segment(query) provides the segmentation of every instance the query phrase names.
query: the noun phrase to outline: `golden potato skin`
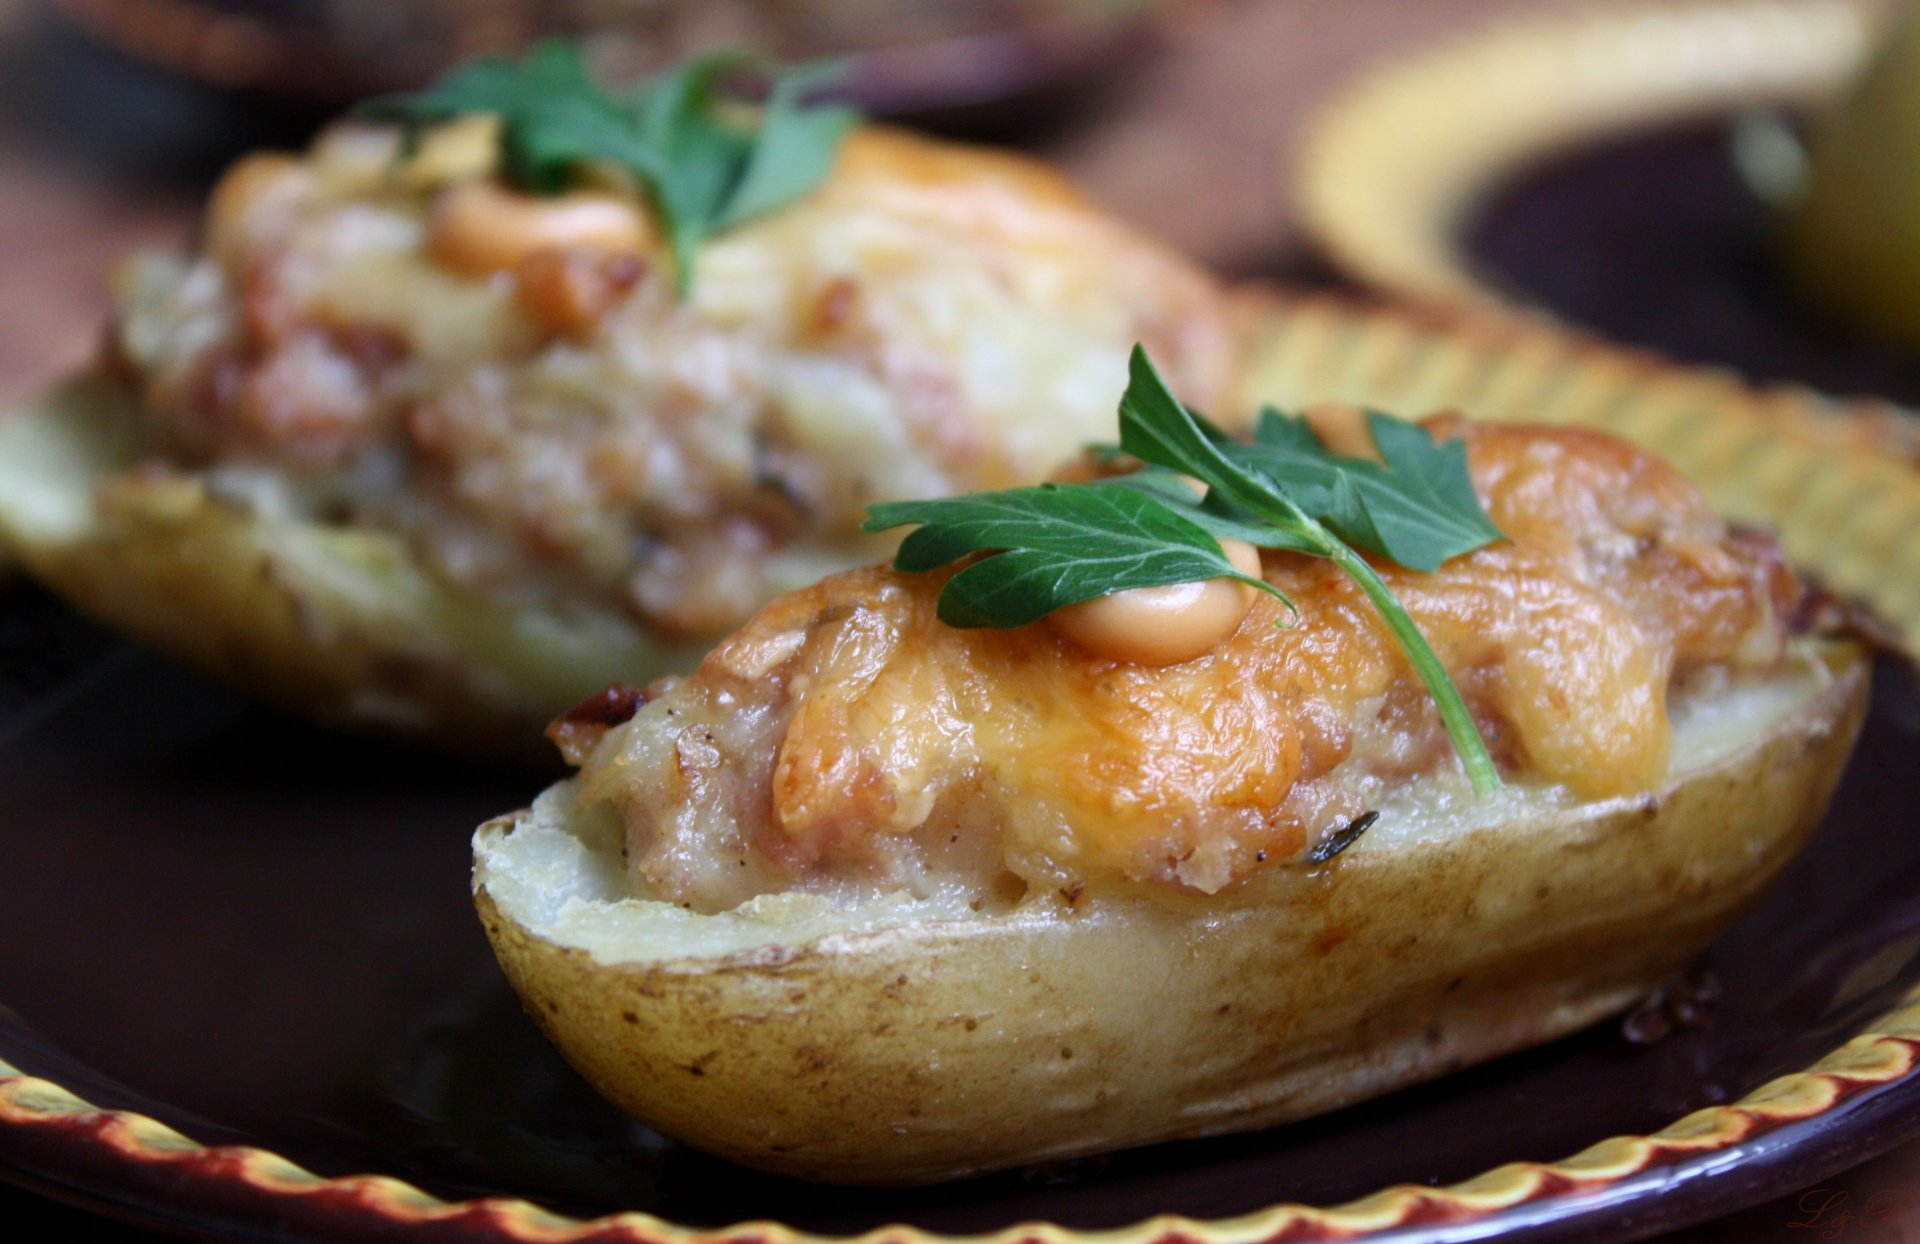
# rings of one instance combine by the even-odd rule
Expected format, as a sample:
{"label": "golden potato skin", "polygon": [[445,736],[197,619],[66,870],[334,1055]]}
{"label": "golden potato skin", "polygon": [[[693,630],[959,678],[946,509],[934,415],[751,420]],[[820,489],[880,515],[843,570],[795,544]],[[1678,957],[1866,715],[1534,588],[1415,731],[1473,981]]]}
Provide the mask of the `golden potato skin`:
{"label": "golden potato skin", "polygon": [[531,768],[552,769],[551,752],[538,733],[553,708],[622,676],[650,676],[697,661],[701,644],[660,644],[623,617],[585,615],[566,620],[477,603],[424,574],[399,540],[371,532],[263,520],[213,496],[198,477],[129,471],[135,439],[132,399],[112,380],[97,377],[73,381],[0,420],[0,546],[66,602],[209,675],[296,714],[334,724],[431,740],[445,750],[519,760]]}
{"label": "golden potato skin", "polygon": [[[1849,649],[1831,656],[1836,676],[1810,703],[1743,749],[1654,792],[1401,849],[1354,848],[1322,868],[1274,870],[1211,900],[1175,903],[1099,894],[1002,918],[905,926],[725,958],[607,966],[515,926],[481,886],[475,901],[502,965],[532,1015],[581,1073],[616,1104],[669,1135],[742,1164],[812,1180],[904,1185],[1145,1143],[1258,1128],[1322,1112],[1564,1034],[1625,1007],[1669,978],[1732,922],[1795,852],[1819,820],[1863,720],[1868,664]],[[512,817],[481,832],[512,832]]]}

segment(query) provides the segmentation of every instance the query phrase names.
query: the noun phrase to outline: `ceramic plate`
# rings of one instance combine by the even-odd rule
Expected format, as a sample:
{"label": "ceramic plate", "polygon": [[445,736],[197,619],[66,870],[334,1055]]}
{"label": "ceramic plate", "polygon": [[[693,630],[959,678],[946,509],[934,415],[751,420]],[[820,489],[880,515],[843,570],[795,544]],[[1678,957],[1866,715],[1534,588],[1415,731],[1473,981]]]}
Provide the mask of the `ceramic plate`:
{"label": "ceramic plate", "polygon": [[[771,1242],[871,1232],[892,1242],[975,1233],[1060,1244],[1111,1229],[1116,1241],[1397,1240],[1636,1238],[1802,1187],[1919,1132],[1920,842],[1910,831],[1920,683],[1902,660],[1882,659],[1871,726],[1833,812],[1808,852],[1753,914],[1712,949],[1696,977],[1624,1029],[1617,1019],[1551,1045],[1331,1116],[1255,1135],[1169,1145],[912,1192],[821,1190],[737,1170],[666,1142],[603,1106],[545,1046],[497,974],[466,898],[467,835],[483,817],[526,801],[541,779],[459,767],[325,735],[258,709],[92,628],[23,583],[0,599],[0,1072],[0,1166],[14,1178],[163,1226],[256,1239],[578,1240]],[[1903,634],[1920,629],[1918,550],[1886,541],[1920,515],[1920,484],[1847,437],[1728,384],[1526,328],[1450,328],[1308,300],[1281,308],[1256,379],[1278,401],[1357,397],[1412,411],[1442,406],[1612,426],[1668,448],[1732,510],[1772,509],[1791,547],[1827,549],[1816,568],[1869,597]]]}

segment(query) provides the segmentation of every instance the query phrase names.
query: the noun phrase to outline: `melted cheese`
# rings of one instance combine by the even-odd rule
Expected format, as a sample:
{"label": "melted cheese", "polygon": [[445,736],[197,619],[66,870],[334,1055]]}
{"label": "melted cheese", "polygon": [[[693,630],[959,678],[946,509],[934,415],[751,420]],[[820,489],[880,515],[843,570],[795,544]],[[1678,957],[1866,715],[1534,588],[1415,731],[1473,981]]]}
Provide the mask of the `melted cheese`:
{"label": "melted cheese", "polygon": [[[929,893],[961,876],[981,895],[1127,881],[1215,892],[1268,863],[1287,859],[1407,784],[1456,766],[1437,712],[1395,641],[1360,591],[1329,562],[1269,552],[1263,573],[1300,607],[1295,626],[1265,596],[1225,645],[1188,663],[1156,669],[1095,658],[1044,626],[961,632],[934,617],[942,577],[858,570],[777,601],[585,758],[582,794],[625,815],[635,882],[704,911],[729,908],[756,894],[795,889],[902,888]],[[1797,588],[1771,544],[1726,530],[1681,476],[1622,442],[1595,433],[1474,425],[1451,418],[1434,422],[1439,435],[1463,435],[1483,503],[1510,540],[1453,560],[1432,576],[1379,567],[1451,673],[1509,779],[1591,800],[1649,790],[1669,771],[1669,692],[1687,680],[1773,670],[1785,647],[1779,619]]]}

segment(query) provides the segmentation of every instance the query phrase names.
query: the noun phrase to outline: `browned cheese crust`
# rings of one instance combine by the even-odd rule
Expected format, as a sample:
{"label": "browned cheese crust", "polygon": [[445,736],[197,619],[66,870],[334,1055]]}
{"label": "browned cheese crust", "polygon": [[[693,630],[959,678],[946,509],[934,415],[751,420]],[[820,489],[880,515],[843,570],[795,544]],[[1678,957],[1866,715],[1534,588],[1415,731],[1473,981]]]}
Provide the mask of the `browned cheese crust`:
{"label": "browned cheese crust", "polygon": [[[857,570],[774,602],[681,681],[613,731],[575,730],[569,740],[587,803],[610,802],[625,816],[635,890],[714,912],[766,891],[965,887],[984,903],[1028,892],[1138,883],[1212,893],[1293,858],[1409,780],[1456,773],[1451,747],[1428,694],[1375,609],[1332,563],[1269,551],[1263,573],[1298,606],[1297,622],[1264,596],[1229,640],[1207,656],[1163,669],[1096,658],[1041,624],[1006,631],[950,629],[934,617],[941,577]],[[1696,680],[1764,678],[1779,666],[1797,583],[1769,539],[1727,529],[1677,473],[1622,441],[1593,432],[1474,424],[1449,417],[1429,422],[1440,437],[1464,436],[1476,485],[1493,520],[1510,538],[1425,575],[1378,567],[1453,675],[1508,778],[1594,800],[1654,789],[1668,772],[1670,691]]]}

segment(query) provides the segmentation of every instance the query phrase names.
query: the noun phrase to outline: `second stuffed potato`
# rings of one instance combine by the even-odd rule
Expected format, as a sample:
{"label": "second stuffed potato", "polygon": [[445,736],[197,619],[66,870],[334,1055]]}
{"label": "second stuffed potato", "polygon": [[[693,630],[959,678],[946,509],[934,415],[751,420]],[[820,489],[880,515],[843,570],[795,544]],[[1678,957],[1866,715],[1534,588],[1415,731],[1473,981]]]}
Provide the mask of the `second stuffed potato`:
{"label": "second stuffed potato", "polygon": [[323,133],[305,154],[258,154],[239,163],[214,191],[196,254],[139,256],[122,271],[102,368],[0,422],[0,547],[81,608],[298,712],[480,746],[525,747],[547,717],[607,680],[683,669],[766,599],[891,547],[857,531],[865,502],[1008,485],[1040,477],[1102,428],[1130,346],[1145,339],[1196,400],[1227,404],[1242,350],[1234,302],[1212,278],[1096,209],[1055,173],[1024,159],[862,126],[840,144],[823,181],[792,201],[710,236],[682,275],[657,204],[614,170],[583,161],[567,194],[541,199],[511,185],[501,135],[480,115],[429,129],[410,155],[396,127],[349,120]]}

